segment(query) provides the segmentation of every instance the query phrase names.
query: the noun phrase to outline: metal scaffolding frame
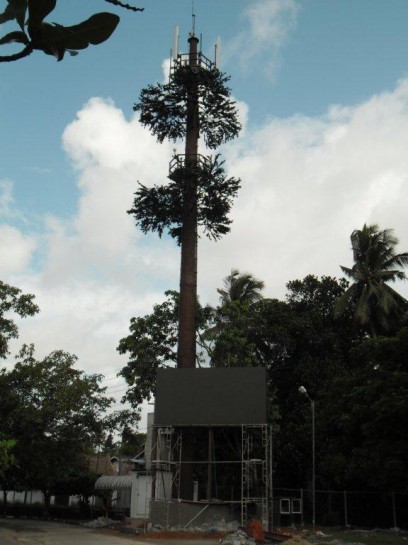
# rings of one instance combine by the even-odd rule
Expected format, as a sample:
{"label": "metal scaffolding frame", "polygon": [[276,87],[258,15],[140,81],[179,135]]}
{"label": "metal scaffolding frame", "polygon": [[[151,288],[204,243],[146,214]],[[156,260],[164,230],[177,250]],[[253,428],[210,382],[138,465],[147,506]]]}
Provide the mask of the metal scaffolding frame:
{"label": "metal scaffolding frame", "polygon": [[[241,459],[234,462],[241,464],[241,524],[245,526],[251,513],[251,505],[261,509],[262,523],[264,528],[270,530],[273,526],[273,487],[272,464],[272,427],[269,423],[259,425],[242,425],[240,430],[236,425],[237,433],[241,432]],[[180,478],[182,459],[183,429],[175,427],[162,427],[154,426],[157,435],[156,450],[156,459],[152,460],[152,468],[154,477],[159,470],[172,472],[173,496],[180,501]],[[195,460],[194,463],[208,463],[208,460]],[[217,463],[232,463],[227,460],[217,460]]]}
{"label": "metal scaffolding frame", "polygon": [[265,529],[271,529],[273,526],[273,487],[272,464],[272,427],[266,423],[261,425],[242,425],[241,431],[242,443],[242,461],[241,484],[241,525],[245,526],[248,520],[250,507],[252,505],[260,506],[262,515],[262,524]]}
{"label": "metal scaffolding frame", "polygon": [[153,482],[155,482],[158,470],[172,473],[172,485],[177,493],[177,499],[180,499],[180,475],[182,448],[182,432],[172,427],[159,427],[153,426],[157,439],[152,450],[152,464]]}

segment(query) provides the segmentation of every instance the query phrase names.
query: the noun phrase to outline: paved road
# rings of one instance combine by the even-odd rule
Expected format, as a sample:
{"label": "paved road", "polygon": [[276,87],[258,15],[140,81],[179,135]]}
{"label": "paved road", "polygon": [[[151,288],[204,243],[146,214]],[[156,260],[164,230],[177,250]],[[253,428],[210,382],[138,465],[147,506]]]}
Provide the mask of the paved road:
{"label": "paved road", "polygon": [[141,541],[136,541],[131,538],[115,534],[108,534],[73,525],[66,525],[58,523],[45,521],[36,521],[17,519],[0,519],[0,545],[137,545],[147,545]]}
{"label": "paved road", "polygon": [[186,539],[168,538],[164,539],[156,538],[143,539],[143,537],[127,537],[123,535],[101,530],[93,530],[79,526],[46,521],[18,519],[0,519],[0,545],[199,545],[203,544],[208,545],[218,545],[219,540],[215,538],[197,539]]}

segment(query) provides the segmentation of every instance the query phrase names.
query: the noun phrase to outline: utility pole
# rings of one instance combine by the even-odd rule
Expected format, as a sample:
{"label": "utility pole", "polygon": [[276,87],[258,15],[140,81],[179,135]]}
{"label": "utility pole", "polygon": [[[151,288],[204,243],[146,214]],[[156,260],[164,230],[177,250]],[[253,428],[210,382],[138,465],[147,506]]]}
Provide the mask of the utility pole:
{"label": "utility pole", "polygon": [[315,435],[315,402],[310,396],[304,386],[299,386],[298,390],[300,394],[306,396],[309,401],[311,405],[311,413],[312,435],[312,520],[313,532],[315,532],[316,524],[316,466],[316,462]]}

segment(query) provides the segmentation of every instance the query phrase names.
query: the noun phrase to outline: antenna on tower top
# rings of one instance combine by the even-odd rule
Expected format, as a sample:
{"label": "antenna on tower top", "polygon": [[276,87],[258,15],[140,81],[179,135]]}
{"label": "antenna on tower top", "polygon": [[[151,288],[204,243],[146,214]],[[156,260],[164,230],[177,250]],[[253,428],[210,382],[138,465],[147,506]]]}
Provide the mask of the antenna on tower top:
{"label": "antenna on tower top", "polygon": [[179,42],[179,27],[177,26],[174,27],[173,40],[173,45],[172,56],[173,60],[177,60],[178,56]]}
{"label": "antenna on tower top", "polygon": [[219,69],[221,68],[221,38],[222,37],[218,36],[215,45],[215,67]]}
{"label": "antenna on tower top", "polygon": [[195,20],[196,18],[194,6],[194,0],[192,0],[192,30],[191,35],[194,36],[195,36]]}

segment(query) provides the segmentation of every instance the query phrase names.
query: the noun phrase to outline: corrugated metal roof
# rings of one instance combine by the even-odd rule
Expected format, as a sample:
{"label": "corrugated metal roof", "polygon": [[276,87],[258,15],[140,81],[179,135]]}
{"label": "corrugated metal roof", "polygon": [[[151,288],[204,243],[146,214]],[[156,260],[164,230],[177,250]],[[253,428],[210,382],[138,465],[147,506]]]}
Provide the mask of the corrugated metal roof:
{"label": "corrugated metal roof", "polygon": [[133,480],[132,475],[127,475],[125,476],[103,476],[97,479],[95,486],[95,490],[108,490],[131,489]]}

